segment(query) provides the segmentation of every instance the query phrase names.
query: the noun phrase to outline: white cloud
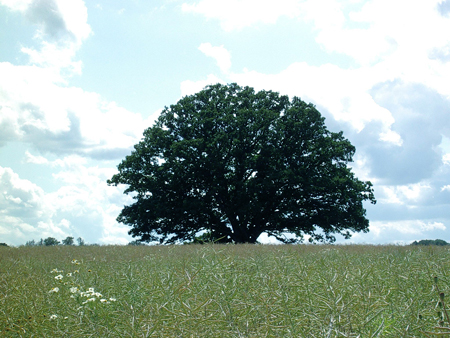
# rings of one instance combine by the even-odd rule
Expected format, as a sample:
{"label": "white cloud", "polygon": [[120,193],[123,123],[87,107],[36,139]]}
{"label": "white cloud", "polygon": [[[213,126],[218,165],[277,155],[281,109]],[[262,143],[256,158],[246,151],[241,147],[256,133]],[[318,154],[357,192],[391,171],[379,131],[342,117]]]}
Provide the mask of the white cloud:
{"label": "white cloud", "polygon": [[49,161],[45,162],[45,164],[49,164],[53,167],[57,167],[68,170],[71,169],[77,169],[87,164],[87,158],[76,155],[69,155],[61,159],[57,159],[53,161]]}
{"label": "white cloud", "polygon": [[446,153],[448,154],[444,154],[442,158],[443,163],[447,165],[450,165],[450,153]]}
{"label": "white cloud", "polygon": [[350,168],[351,166],[352,171],[355,175],[359,179],[363,181],[370,181],[374,184],[378,183],[377,182],[377,178],[370,175],[370,168],[367,157],[366,156],[362,154],[357,152],[353,159],[354,162],[349,164]]}
{"label": "white cloud", "polygon": [[388,186],[381,186],[381,195],[379,198],[379,203],[390,204],[395,204],[406,205],[414,207],[421,203],[422,201],[426,200],[433,191],[430,185],[425,183],[419,183],[406,185]]}
{"label": "white cloud", "polygon": [[202,43],[199,47],[198,49],[207,56],[209,56],[215,59],[220,69],[223,73],[228,73],[229,70],[231,66],[231,55],[229,51],[222,46],[213,46],[209,43]]}
{"label": "white cloud", "polygon": [[[69,166],[64,164],[61,171],[52,176],[61,183],[61,187],[58,191],[48,194],[48,198],[61,215],[67,215],[67,218],[75,219],[71,222],[82,237],[91,241],[97,241],[104,244],[111,243],[126,244],[131,238],[127,235],[128,227],[117,223],[115,219],[119,213],[122,206],[132,202],[131,198],[122,194],[122,189],[118,187],[108,187],[105,181],[113,176],[117,171],[112,168],[103,168],[87,166],[82,163],[75,158],[65,158],[63,162],[69,164]],[[83,222],[73,221],[81,218]]]}
{"label": "white cloud", "polygon": [[380,135],[380,140],[383,141],[393,144],[397,146],[402,146],[403,142],[403,141],[401,137],[398,133],[391,130],[387,130],[389,131],[383,132]]}
{"label": "white cloud", "polygon": [[0,0],[0,4],[4,5],[8,7],[13,10],[24,11],[25,11],[33,0]]}
{"label": "white cloud", "polygon": [[[218,20],[224,30],[229,31],[242,29],[258,23],[273,24],[282,16],[299,19],[312,22],[317,32],[317,42],[321,44],[329,51],[334,51],[350,55],[360,62],[364,63],[374,61],[387,53],[391,53],[395,48],[396,44],[394,39],[390,38],[389,31],[385,26],[378,26],[381,20],[387,18],[371,14],[370,9],[376,10],[382,8],[386,14],[385,5],[381,6],[372,5],[369,0],[359,13],[348,8],[355,8],[355,1],[317,0],[283,0],[275,2],[266,0],[202,0],[197,3],[191,4],[184,3],[181,8],[187,12],[197,13],[203,15],[207,18]],[[348,21],[357,24],[367,24],[370,28],[347,28]],[[394,23],[399,23],[398,16],[391,15],[389,18],[395,19]],[[395,5],[389,3],[390,12]]]}
{"label": "white cloud", "polygon": [[291,96],[299,96],[304,100],[318,104],[329,111],[336,120],[350,123],[356,130],[361,131],[368,122],[380,120],[385,128],[380,132],[388,132],[390,125],[395,121],[389,111],[375,103],[372,97],[368,92],[379,79],[379,73],[365,69],[346,70],[331,64],[327,64],[320,66],[311,66],[304,62],[292,64],[287,68],[278,74],[264,74],[253,71],[229,74],[232,80],[242,85],[249,85],[258,90],[265,89],[272,89]]}
{"label": "white cloud", "polygon": [[420,220],[403,220],[405,221],[383,222],[370,222],[370,233],[374,234],[376,238],[382,236],[385,234],[394,231],[402,234],[425,235],[425,233],[435,231],[446,231],[446,226],[441,222],[427,222]]}
{"label": "white cloud", "polygon": [[[313,23],[317,32],[316,41],[324,47],[328,52],[336,52],[346,54],[352,57],[360,63],[365,64],[377,61],[384,55],[392,53],[396,45],[395,41],[375,27],[371,16],[366,17],[360,12],[353,11],[349,12],[348,5],[354,7],[354,4],[348,1],[323,0],[319,1],[315,0],[309,0],[302,3],[301,7],[304,19]],[[370,26],[362,28],[351,28],[352,24],[357,25]],[[363,10],[371,2],[366,2],[362,12],[367,13]],[[388,7],[392,7],[391,3]]]}
{"label": "white cloud", "polygon": [[131,238],[127,235],[128,227],[117,223],[115,219],[119,213],[122,206],[132,201],[130,197],[123,195],[120,187],[108,187],[105,181],[115,173],[115,169],[87,166],[82,159],[72,156],[55,161],[43,160],[43,157],[34,156],[28,153],[27,157],[36,160],[44,165],[62,169],[53,175],[54,179],[62,185],[56,192],[47,193],[41,188],[28,180],[22,179],[12,169],[0,167],[0,213],[2,220],[0,231],[2,235],[2,241],[14,245],[24,244],[29,240],[50,237],[55,237],[60,240],[68,236],[81,237],[92,243],[97,242],[105,244],[112,243],[126,244]]}
{"label": "white cloud", "polygon": [[372,0],[363,2],[327,0],[294,0],[278,1],[234,0],[230,1],[220,0],[202,0],[194,4],[183,4],[184,11],[202,14],[207,18],[219,20],[223,29],[228,31],[247,27],[259,22],[267,24],[274,23],[282,15],[313,23],[317,41],[327,52],[336,52],[350,56],[361,66],[370,66],[380,64],[371,75],[376,74],[385,81],[401,78],[408,82],[422,83],[444,95],[450,96],[450,88],[445,79],[450,78],[450,63],[444,61],[450,58],[450,20],[438,12],[438,0],[415,2],[404,0],[394,2],[387,0]]}
{"label": "white cloud", "polygon": [[[26,236],[34,236],[40,234],[37,228],[37,222],[44,219],[49,219],[53,212],[53,208],[45,199],[45,193],[40,187],[28,180],[21,179],[11,168],[0,167],[0,213],[2,220],[0,227],[0,232],[4,241],[14,244],[19,244],[24,241],[30,239]],[[52,233],[47,233],[49,237]]]}
{"label": "white cloud", "polygon": [[220,21],[222,28],[226,31],[238,30],[252,25],[256,23],[273,24],[282,16],[287,16],[292,17],[299,13],[298,0],[279,0],[275,2],[268,0],[202,0],[195,4],[191,4],[183,3],[182,10],[186,12],[190,12],[202,14],[209,19],[215,19]]}
{"label": "white cloud", "polygon": [[87,22],[87,8],[82,0],[69,1],[57,0],[35,0],[16,6],[9,2],[2,2],[12,9],[22,11],[30,21],[39,25],[37,37],[41,44],[39,49],[32,47],[23,47],[22,52],[28,54],[32,65],[16,66],[6,62],[0,63],[0,136],[0,146],[11,140],[19,140],[32,143],[38,149],[58,154],[75,153],[96,157],[122,157],[125,151],[135,144],[140,137],[145,126],[142,117],[117,106],[114,102],[105,102],[98,94],[86,92],[78,88],[66,87],[66,76],[81,72],[81,61],[74,61],[75,54],[82,42],[91,34],[91,29]]}
{"label": "white cloud", "polygon": [[69,1],[61,0],[43,0],[19,1],[1,0],[0,3],[9,7],[10,9],[22,12],[30,22],[37,25],[37,29],[35,39],[41,47],[22,47],[22,52],[28,55],[31,64],[53,68],[54,72],[58,73],[64,70],[67,75],[80,74],[82,65],[81,61],[74,61],[75,54],[80,47],[82,43],[91,33],[91,28],[87,22],[87,8],[82,0],[73,0]]}
{"label": "white cloud", "polygon": [[10,168],[6,168],[0,167],[0,190],[3,195],[1,212],[4,213],[11,212],[14,214],[18,207],[24,208],[21,210],[28,210],[22,214],[24,217],[42,216],[42,196],[44,195],[44,191],[39,187],[28,180],[20,179],[18,175]]}
{"label": "white cloud", "polygon": [[38,36],[43,39],[51,38],[52,39],[58,39],[69,40],[74,39],[76,44],[79,44],[90,35],[91,29],[87,22],[87,8],[82,0],[74,0],[70,1],[58,0],[33,0],[26,9],[25,13],[27,17],[32,22],[39,25]]}
{"label": "white cloud", "polygon": [[86,7],[83,0],[78,0],[66,1],[60,0],[58,3],[58,7],[65,22],[68,30],[74,34],[78,41],[82,41],[86,39],[91,33],[91,28],[87,22],[88,15]]}
{"label": "white cloud", "polygon": [[32,155],[29,151],[26,151],[25,154],[25,161],[26,163],[41,164],[45,164],[49,163],[48,159],[42,156],[36,156]]}
{"label": "white cloud", "polygon": [[[413,2],[405,0],[393,2],[388,0],[366,1],[359,11],[350,11],[343,6],[344,2],[338,2],[334,0],[319,1],[309,0],[302,5],[308,19],[314,23],[317,33],[316,41],[328,51],[341,53],[350,56],[361,65],[382,64],[378,70],[393,77],[400,77],[409,82],[415,82],[424,84],[445,95],[450,95],[450,89],[444,80],[450,73],[450,64],[438,59],[448,57],[448,48],[450,40],[450,23],[449,19],[440,15],[437,9],[438,0],[431,1]],[[345,26],[354,24],[366,25],[366,28],[349,28]],[[348,19],[344,17],[348,13]]]}
{"label": "white cloud", "polygon": [[64,87],[60,85],[64,80],[50,68],[44,68],[36,66],[14,66],[9,63],[0,63],[0,72],[4,75],[0,79],[0,141],[6,142],[13,139],[29,142],[42,151],[48,151],[58,154],[71,153],[73,152],[93,157],[122,157],[124,152],[131,147],[139,140],[146,125],[141,115],[127,111],[113,102],[106,102],[96,93],[85,92],[81,89],[72,87]]}
{"label": "white cloud", "polygon": [[65,68],[71,75],[76,74],[80,75],[82,70],[82,61],[72,61],[75,55],[76,50],[69,48],[61,48],[55,44],[51,44],[45,41],[44,41],[40,50],[38,50],[31,48],[27,48],[23,47],[21,51],[29,56],[30,63],[43,66],[53,67],[55,72],[59,72],[61,69]]}
{"label": "white cloud", "polygon": [[197,81],[186,80],[182,82],[180,86],[181,92],[181,96],[183,97],[188,95],[192,95],[200,91],[205,88],[208,84],[209,85],[220,83],[225,84],[223,83],[227,83],[214,75],[210,74],[211,75],[208,75],[206,79]]}

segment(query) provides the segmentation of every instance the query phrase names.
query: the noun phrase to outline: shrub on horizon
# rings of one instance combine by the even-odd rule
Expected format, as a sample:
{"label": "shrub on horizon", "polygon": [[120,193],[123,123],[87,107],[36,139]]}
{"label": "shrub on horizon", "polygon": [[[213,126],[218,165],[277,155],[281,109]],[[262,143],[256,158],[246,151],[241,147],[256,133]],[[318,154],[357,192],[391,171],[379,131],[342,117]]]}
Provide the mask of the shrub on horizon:
{"label": "shrub on horizon", "polygon": [[67,239],[62,240],[62,244],[65,245],[74,245],[74,237],[70,236],[69,236],[67,237],[65,238]]}
{"label": "shrub on horizon", "polygon": [[43,242],[45,246],[53,246],[58,245],[61,243],[58,240],[52,237],[45,238]]}
{"label": "shrub on horizon", "polygon": [[145,245],[144,243],[138,240],[133,240],[135,241],[131,241],[126,245],[133,246],[138,246]]}
{"label": "shrub on horizon", "polygon": [[444,240],[440,239],[435,239],[437,240],[421,240],[417,242],[417,241],[412,242],[411,245],[426,245],[424,246],[432,245],[443,246],[450,245],[450,243],[449,243]]}

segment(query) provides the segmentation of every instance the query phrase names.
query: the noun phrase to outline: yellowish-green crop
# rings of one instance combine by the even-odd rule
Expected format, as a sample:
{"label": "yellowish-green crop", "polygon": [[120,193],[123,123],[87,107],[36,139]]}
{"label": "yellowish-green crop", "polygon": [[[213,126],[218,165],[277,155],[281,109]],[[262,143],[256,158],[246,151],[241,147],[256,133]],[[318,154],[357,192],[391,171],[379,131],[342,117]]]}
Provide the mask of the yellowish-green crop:
{"label": "yellowish-green crop", "polygon": [[11,337],[281,337],[430,337],[446,335],[450,332],[444,295],[449,293],[450,251],[444,247],[358,246],[326,246],[304,245],[289,246],[237,245],[181,246],[28,247],[14,248],[0,248],[0,336]]}

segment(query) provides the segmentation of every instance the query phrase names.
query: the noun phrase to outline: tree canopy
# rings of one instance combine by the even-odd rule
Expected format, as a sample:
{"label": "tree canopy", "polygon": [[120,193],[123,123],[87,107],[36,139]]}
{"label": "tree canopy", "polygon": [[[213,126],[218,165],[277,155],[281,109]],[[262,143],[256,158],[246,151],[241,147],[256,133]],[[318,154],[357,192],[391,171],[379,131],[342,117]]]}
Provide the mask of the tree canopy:
{"label": "tree canopy", "polygon": [[292,99],[271,91],[255,92],[254,88],[218,84],[207,87],[196,94],[184,97],[175,104],[165,108],[154,125],[145,130],[142,139],[118,166],[118,172],[107,183],[111,185],[127,184],[124,194],[132,194],[134,203],[123,208],[117,220],[132,227],[129,234],[146,242],[172,243],[193,240],[202,233],[222,242],[255,243],[263,232],[286,243],[301,242],[307,234],[312,240],[333,242],[337,233],[349,238],[353,232],[367,232],[369,223],[365,216],[364,200],[376,203],[371,183],[358,180],[348,166],[355,152],[355,147],[340,133],[331,132],[326,128],[324,119],[314,105],[308,104],[296,97]]}
{"label": "tree canopy", "polygon": [[43,242],[45,246],[50,246],[59,245],[60,243],[57,239],[52,237],[45,238]]}
{"label": "tree canopy", "polygon": [[74,245],[74,237],[70,236],[69,236],[67,237],[65,238],[67,239],[62,240],[62,244],[65,245]]}

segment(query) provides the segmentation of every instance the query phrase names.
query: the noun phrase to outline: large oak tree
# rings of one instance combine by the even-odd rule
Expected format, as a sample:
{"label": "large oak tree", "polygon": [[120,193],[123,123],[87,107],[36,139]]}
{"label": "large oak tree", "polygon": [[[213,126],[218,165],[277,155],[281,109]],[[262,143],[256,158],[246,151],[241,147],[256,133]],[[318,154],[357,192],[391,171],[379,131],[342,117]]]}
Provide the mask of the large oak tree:
{"label": "large oak tree", "polygon": [[310,235],[313,240],[335,241],[334,234],[341,234],[347,238],[354,232],[367,232],[369,223],[362,202],[368,200],[375,204],[372,183],[358,180],[348,166],[356,149],[341,133],[330,132],[325,126],[324,119],[315,107],[295,97],[291,100],[272,91],[255,92],[253,88],[218,84],[208,87],[196,94],[184,97],[176,104],[164,109],[154,125],[145,130],[143,138],[135,147],[134,151],[119,164],[117,173],[107,183],[111,185],[127,184],[125,193],[133,195],[134,203],[124,207],[117,220],[132,227],[129,234],[143,241],[159,241],[163,243],[190,241],[203,232],[212,238],[223,242],[254,243],[263,232],[284,242],[302,241],[305,235]]}

